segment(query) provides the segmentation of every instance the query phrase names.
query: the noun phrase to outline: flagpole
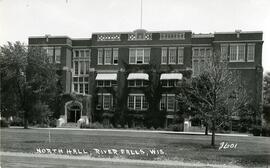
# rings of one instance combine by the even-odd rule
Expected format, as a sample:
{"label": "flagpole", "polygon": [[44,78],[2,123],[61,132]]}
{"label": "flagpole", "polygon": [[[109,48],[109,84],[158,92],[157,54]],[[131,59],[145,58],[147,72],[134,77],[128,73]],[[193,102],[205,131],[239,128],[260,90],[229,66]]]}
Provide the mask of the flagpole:
{"label": "flagpole", "polygon": [[141,0],[141,13],[140,26],[141,30],[142,28],[142,13],[143,13],[142,9],[143,5],[142,6],[143,0]]}

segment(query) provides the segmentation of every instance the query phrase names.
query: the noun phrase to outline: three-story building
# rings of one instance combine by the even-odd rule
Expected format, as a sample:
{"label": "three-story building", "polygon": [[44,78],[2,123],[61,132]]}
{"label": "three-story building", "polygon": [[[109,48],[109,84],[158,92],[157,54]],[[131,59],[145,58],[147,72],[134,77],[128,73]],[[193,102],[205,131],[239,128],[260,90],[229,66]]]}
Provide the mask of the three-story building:
{"label": "three-story building", "polygon": [[[195,34],[190,31],[168,31],[150,32],[141,29],[131,32],[93,33],[91,38],[79,39],[72,39],[68,37],[47,36],[43,37],[29,37],[29,46],[43,47],[47,52],[53,63],[58,64],[62,77],[63,89],[66,94],[75,94],[80,98],[76,100],[67,97],[62,105],[60,120],[60,125],[66,123],[82,121],[100,121],[106,124],[115,123],[122,119],[126,120],[126,123],[133,126],[144,124],[150,109],[152,115],[164,115],[163,125],[167,126],[172,123],[176,117],[176,113],[179,105],[176,100],[176,91],[179,84],[184,78],[191,78],[200,74],[203,70],[208,58],[213,55],[214,51],[218,50],[222,59],[227,60],[231,69],[238,69],[241,73],[241,77],[249,94],[254,101],[254,106],[258,107],[262,101],[262,32],[217,32],[213,34]],[[158,109],[152,108],[154,102],[158,102]]]}

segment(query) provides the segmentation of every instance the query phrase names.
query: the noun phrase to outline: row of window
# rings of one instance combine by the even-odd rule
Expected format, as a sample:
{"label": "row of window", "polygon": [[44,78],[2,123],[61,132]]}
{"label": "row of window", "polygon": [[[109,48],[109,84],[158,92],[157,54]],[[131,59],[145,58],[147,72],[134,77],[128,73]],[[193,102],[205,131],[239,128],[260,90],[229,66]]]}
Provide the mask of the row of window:
{"label": "row of window", "polygon": [[[255,45],[254,43],[253,43],[246,44],[222,44],[221,47],[221,56],[223,60],[227,60],[229,55],[229,61],[232,62],[245,62],[247,59],[247,62],[254,62],[255,52]],[[246,51],[246,47],[247,45],[247,49]],[[246,53],[247,51],[247,55]]]}
{"label": "row of window", "polygon": [[[144,80],[128,80],[128,87],[147,87],[149,82]],[[118,83],[114,80],[99,80],[96,82],[96,86],[99,87],[110,87],[118,85],[116,84]],[[179,86],[179,81],[177,80],[162,80],[161,83],[162,87],[174,87]]]}
{"label": "row of window", "polygon": [[[221,52],[222,58],[227,59],[229,55],[229,62],[244,62],[245,60],[246,44],[229,44],[231,45],[225,44],[227,45],[221,45]],[[163,47],[161,53],[161,64],[184,64],[184,47]],[[118,48],[98,48],[98,65],[118,65]],[[129,64],[149,64],[150,60],[150,56],[151,48],[129,48]],[[212,53],[212,49],[209,47],[197,47],[192,49],[192,57],[200,62],[202,62],[198,59],[210,57]],[[255,49],[255,44],[247,44],[247,61],[250,62],[254,61]],[[85,57],[89,57],[89,50],[75,50],[75,58]]]}
{"label": "row of window", "polygon": [[[148,109],[149,105],[144,94],[129,94],[128,97],[127,102],[127,106],[129,110],[134,110],[143,111]],[[104,110],[109,110],[115,107],[115,103],[113,99],[113,95],[110,93],[98,93],[98,99],[96,109],[99,110],[103,109]],[[177,106],[177,103],[175,98],[175,94],[162,94],[162,97],[160,101],[160,110],[175,111]]]}

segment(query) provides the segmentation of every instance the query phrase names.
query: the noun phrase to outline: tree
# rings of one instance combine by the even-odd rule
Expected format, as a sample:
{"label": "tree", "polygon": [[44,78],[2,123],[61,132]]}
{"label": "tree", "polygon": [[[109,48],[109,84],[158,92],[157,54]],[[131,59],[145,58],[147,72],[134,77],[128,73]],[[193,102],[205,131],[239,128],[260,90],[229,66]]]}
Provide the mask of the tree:
{"label": "tree", "polygon": [[[32,112],[38,112],[33,110],[35,103],[50,104],[51,100],[57,95],[55,91],[57,86],[58,77],[56,73],[56,65],[49,62],[49,59],[43,49],[39,47],[31,48],[28,49],[23,43],[17,42],[13,44],[8,41],[8,45],[1,46],[0,54],[1,76],[1,87],[2,97],[5,97],[2,102],[1,112],[2,110],[8,116],[12,115],[12,113],[7,113],[14,110],[23,112],[24,123],[24,127],[27,128],[30,117]],[[15,105],[16,109],[10,108]],[[44,109],[39,111],[45,111]]]}
{"label": "tree", "polygon": [[206,126],[210,126],[212,132],[211,145],[215,147],[215,135],[216,129],[232,119],[232,116],[238,116],[242,109],[247,106],[248,102],[248,98],[246,93],[240,82],[239,75],[237,71],[229,70],[226,61],[221,62],[214,53],[214,57],[205,64],[203,73],[187,82],[183,82],[183,86],[177,98],[181,105],[185,105],[190,110],[184,110],[191,115],[202,119]]}
{"label": "tree", "polygon": [[267,72],[264,77],[264,83],[263,81],[264,87],[263,86],[264,93],[264,104],[270,104],[270,72]]}

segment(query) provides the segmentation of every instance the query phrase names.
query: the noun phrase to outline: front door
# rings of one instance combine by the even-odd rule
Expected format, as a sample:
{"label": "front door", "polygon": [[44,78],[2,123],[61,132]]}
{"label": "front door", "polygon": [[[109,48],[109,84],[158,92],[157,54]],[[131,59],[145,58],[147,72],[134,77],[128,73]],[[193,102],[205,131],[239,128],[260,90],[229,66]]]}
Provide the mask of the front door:
{"label": "front door", "polygon": [[72,106],[68,109],[67,122],[73,122],[77,123],[78,119],[79,120],[81,116],[81,110],[79,106]]}

